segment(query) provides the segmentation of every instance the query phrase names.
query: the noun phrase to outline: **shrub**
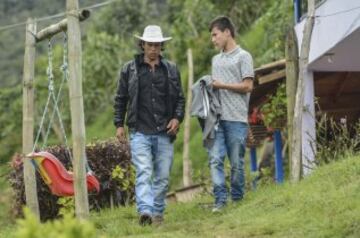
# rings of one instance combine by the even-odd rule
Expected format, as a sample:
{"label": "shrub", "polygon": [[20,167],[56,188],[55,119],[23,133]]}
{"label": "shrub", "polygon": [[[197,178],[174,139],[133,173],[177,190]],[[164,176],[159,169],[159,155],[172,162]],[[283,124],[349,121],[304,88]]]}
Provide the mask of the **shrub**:
{"label": "shrub", "polygon": [[283,83],[279,85],[275,94],[270,96],[269,98],[269,102],[263,105],[261,109],[265,116],[264,119],[264,123],[267,127],[276,128],[280,128],[286,125],[287,113],[286,85]]}
{"label": "shrub", "polygon": [[[100,183],[100,194],[89,194],[89,205],[91,210],[99,210],[100,208],[107,207],[114,205],[125,205],[134,200],[134,181],[135,179],[134,172],[131,166],[129,147],[127,144],[121,144],[116,139],[106,141],[102,141],[91,144],[86,147],[86,152],[89,165],[92,169]],[[66,213],[71,213],[73,206],[70,200],[52,195],[48,187],[43,181],[38,173],[36,173],[37,185],[37,191],[38,195],[41,220],[45,220],[55,218]],[[14,192],[14,201],[12,210],[14,217],[22,216],[22,208],[25,203],[25,192],[23,176],[23,167],[21,162],[23,158],[21,155],[14,156],[12,164],[14,169],[10,174],[10,183]],[[62,146],[52,146],[45,149],[55,155],[63,164],[69,170],[71,170],[71,162],[68,156],[67,150]],[[120,169],[122,172],[122,178],[112,176]]]}
{"label": "shrub", "polygon": [[72,215],[66,214],[63,219],[56,220],[52,222],[40,223],[37,219],[34,214],[31,213],[29,209],[25,208],[24,211],[25,218],[17,221],[17,225],[18,227],[14,237],[19,238],[41,238],[45,237],[58,238],[89,238],[96,237],[96,231],[94,225],[88,221],[75,219]]}

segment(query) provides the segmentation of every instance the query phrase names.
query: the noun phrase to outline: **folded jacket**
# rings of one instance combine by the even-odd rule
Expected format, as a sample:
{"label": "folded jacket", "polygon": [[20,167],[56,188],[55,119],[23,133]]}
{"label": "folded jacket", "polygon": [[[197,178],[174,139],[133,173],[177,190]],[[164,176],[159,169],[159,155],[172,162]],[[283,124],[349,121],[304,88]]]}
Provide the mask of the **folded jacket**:
{"label": "folded jacket", "polygon": [[213,88],[212,85],[213,81],[211,75],[205,75],[198,80],[192,87],[192,95],[191,116],[196,116],[199,120],[202,128],[203,134],[203,143],[206,148],[210,148],[213,144],[215,136],[215,132],[220,118],[221,112],[221,106],[219,94],[219,90]]}

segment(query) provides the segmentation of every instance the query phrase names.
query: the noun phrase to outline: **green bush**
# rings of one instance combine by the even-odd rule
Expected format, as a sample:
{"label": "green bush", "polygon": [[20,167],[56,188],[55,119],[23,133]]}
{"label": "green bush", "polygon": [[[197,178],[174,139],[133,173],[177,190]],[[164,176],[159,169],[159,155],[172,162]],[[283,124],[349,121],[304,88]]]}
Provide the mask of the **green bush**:
{"label": "green bush", "polygon": [[25,208],[24,210],[25,218],[17,221],[17,230],[15,234],[15,238],[41,238],[45,237],[52,238],[86,238],[97,237],[95,228],[93,224],[87,221],[83,220],[76,220],[73,216],[69,215],[65,215],[63,219],[52,221],[53,222],[40,223],[34,214],[31,213],[29,209]]}
{"label": "green bush", "polygon": [[74,197],[61,197],[57,200],[57,204],[60,206],[58,214],[62,217],[64,217],[68,214],[71,215],[75,215],[75,201]]}
{"label": "green bush", "polygon": [[287,107],[286,88],[285,83],[283,83],[278,86],[276,93],[269,98],[269,102],[265,104],[262,108],[262,110],[265,115],[264,122],[267,128],[268,127],[277,128],[281,128],[285,125],[287,116]]}

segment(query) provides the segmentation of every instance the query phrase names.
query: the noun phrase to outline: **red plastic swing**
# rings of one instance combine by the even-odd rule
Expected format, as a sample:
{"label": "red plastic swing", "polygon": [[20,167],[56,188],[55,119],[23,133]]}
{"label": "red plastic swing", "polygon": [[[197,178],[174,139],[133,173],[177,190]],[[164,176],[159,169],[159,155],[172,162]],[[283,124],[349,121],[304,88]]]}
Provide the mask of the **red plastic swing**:
{"label": "red plastic swing", "polygon": [[[51,191],[54,195],[61,196],[74,196],[74,188],[73,184],[74,180],[73,177],[73,173],[66,170],[62,163],[52,154],[48,152],[35,152],[28,155],[29,158],[32,159],[33,163],[45,182],[49,187]],[[87,187],[88,191],[95,191],[98,193],[100,190],[100,186],[98,181],[94,175],[88,173],[86,176]]]}

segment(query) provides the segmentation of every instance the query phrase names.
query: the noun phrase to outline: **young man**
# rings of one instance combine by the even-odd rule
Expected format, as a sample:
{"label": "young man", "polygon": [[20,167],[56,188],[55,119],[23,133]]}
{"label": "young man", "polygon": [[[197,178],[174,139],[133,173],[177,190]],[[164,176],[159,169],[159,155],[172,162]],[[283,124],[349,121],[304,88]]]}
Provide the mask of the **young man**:
{"label": "young man", "polygon": [[115,98],[114,110],[115,108],[114,123],[117,129],[116,135],[120,141],[125,140],[124,120],[127,113],[127,124],[129,132],[132,161],[136,170],[135,194],[140,225],[148,225],[153,222],[158,224],[162,222],[165,208],[165,200],[169,182],[169,176],[173,158],[173,141],[178,131],[179,125],[183,119],[185,102],[181,85],[180,75],[176,65],[161,56],[164,43],[172,37],[163,37],[161,27],[154,25],[150,25],[145,28],[142,36],[135,36],[140,40],[139,45],[143,51],[131,61],[125,64],[122,68]]}
{"label": "young man", "polygon": [[244,166],[244,162],[245,146],[248,128],[247,120],[248,116],[248,111],[249,95],[253,88],[253,78],[254,76],[252,58],[250,54],[237,45],[235,39],[235,29],[233,24],[228,17],[221,16],[213,20],[210,25],[211,39],[216,48],[220,49],[220,53],[214,56],[212,60],[212,68],[213,88],[219,89],[221,106],[221,116],[218,127],[215,133],[215,141],[213,146],[208,150],[215,203],[213,212],[219,212],[226,205],[227,199],[227,192],[224,169],[224,164],[225,154],[229,158],[231,166],[231,199],[235,202],[239,201],[243,198],[245,185]]}

